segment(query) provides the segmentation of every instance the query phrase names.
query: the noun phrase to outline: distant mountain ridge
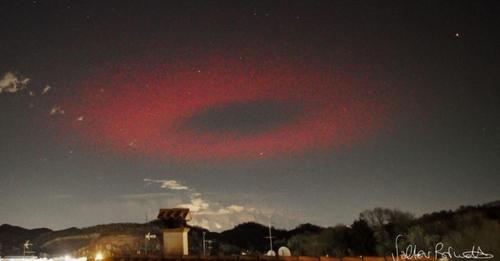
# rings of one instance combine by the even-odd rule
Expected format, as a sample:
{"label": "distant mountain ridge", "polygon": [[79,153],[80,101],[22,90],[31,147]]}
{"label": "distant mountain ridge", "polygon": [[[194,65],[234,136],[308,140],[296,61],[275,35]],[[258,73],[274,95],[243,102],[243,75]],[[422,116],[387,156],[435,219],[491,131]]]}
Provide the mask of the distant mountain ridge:
{"label": "distant mountain ridge", "polygon": [[22,244],[28,240],[32,240],[45,234],[49,234],[53,232],[51,229],[46,228],[42,228],[28,229],[17,226],[6,224],[2,224],[0,227],[0,255],[4,256],[4,252],[9,253],[22,253]]}
{"label": "distant mountain ridge", "polygon": [[[146,233],[152,233],[161,234],[163,227],[161,222],[156,220],[145,224],[131,223],[123,223],[99,225],[85,228],[78,228],[74,227],[56,231],[46,228],[27,229],[7,224],[0,225],[0,256],[22,254],[22,244],[28,239],[34,244],[33,249],[38,253],[46,253],[50,255],[64,254],[70,252],[74,253],[88,250],[92,245],[113,241],[113,236],[129,237],[132,246],[127,246],[131,254],[135,254],[136,245],[142,245],[141,241]],[[242,252],[257,253],[265,253],[269,247],[269,243],[265,238],[268,234],[268,226],[252,222],[237,225],[233,228],[220,232],[211,232],[203,228],[192,227],[189,236],[191,253],[201,253],[201,234],[206,231],[206,237],[214,242],[213,251],[234,254],[238,254]],[[500,224],[500,200],[476,206],[463,206],[453,211],[440,211],[422,215],[411,222],[410,226],[419,226],[428,230],[433,230],[436,224],[440,224],[439,234],[445,236],[448,231],[453,231],[461,226],[457,220],[464,216],[479,215]],[[272,232],[276,246],[289,245],[301,241],[298,239],[318,235],[350,230],[349,226],[339,226],[327,228],[311,224],[303,224],[289,230],[272,228]],[[107,241],[101,240],[105,237]]]}

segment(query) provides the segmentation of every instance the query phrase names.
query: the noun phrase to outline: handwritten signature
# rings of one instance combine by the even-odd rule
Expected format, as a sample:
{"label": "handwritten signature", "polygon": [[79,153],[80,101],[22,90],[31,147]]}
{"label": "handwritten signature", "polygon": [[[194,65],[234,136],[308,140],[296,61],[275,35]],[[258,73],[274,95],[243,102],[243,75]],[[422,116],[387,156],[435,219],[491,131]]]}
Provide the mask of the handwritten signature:
{"label": "handwritten signature", "polygon": [[432,257],[435,259],[449,259],[453,258],[460,259],[489,259],[494,258],[494,255],[486,253],[478,246],[472,246],[471,250],[462,252],[456,251],[450,246],[446,247],[442,242],[436,244],[433,250],[426,251],[421,249],[419,250],[415,244],[409,244],[404,250],[400,249],[399,242],[405,236],[400,234],[395,238],[395,247],[397,255],[391,254],[393,261],[399,261],[399,258],[404,259],[417,259],[424,258],[428,259]]}

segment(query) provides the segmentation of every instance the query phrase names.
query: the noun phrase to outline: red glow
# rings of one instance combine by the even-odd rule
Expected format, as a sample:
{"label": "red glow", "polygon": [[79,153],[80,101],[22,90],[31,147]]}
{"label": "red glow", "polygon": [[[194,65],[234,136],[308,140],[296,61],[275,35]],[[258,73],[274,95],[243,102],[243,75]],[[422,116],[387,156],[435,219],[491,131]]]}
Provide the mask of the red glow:
{"label": "red glow", "polygon": [[[329,148],[354,144],[375,134],[386,122],[388,109],[383,98],[376,91],[377,84],[365,79],[360,79],[331,67],[321,67],[275,58],[242,59],[238,57],[229,59],[218,56],[207,61],[200,66],[179,62],[157,65],[152,69],[134,69],[124,66],[113,73],[107,73],[96,77],[91,81],[82,84],[83,93],[77,102],[68,100],[66,113],[75,119],[83,115],[84,121],[73,121],[69,128],[79,134],[85,142],[100,145],[121,153],[136,153],[157,158],[171,158],[185,160],[214,159],[245,159],[289,153],[300,153],[313,149]],[[295,120],[256,135],[240,137],[230,132],[202,132],[178,127],[179,123],[208,108],[233,103],[260,101],[295,102],[303,105],[301,113]]]}

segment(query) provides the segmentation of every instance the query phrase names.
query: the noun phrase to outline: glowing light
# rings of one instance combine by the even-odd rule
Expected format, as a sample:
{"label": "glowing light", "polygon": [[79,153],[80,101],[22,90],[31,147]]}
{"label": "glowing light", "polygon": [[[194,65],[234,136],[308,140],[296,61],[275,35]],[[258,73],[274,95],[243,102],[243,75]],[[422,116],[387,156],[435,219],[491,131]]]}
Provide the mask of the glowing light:
{"label": "glowing light", "polygon": [[101,260],[105,259],[104,258],[103,253],[102,255],[102,251],[101,253],[100,251],[96,253],[95,258],[96,261]]}
{"label": "glowing light", "polygon": [[4,258],[0,258],[1,261],[87,261],[87,257],[80,257],[76,258],[69,255],[65,255],[67,256],[61,256],[50,258],[39,258],[35,256],[12,256]]}
{"label": "glowing light", "polygon": [[80,257],[76,258],[70,255],[64,255],[66,256],[62,256],[54,257],[50,259],[47,260],[49,261],[87,261],[87,258],[85,257]]}
{"label": "glowing light", "polygon": [[[276,58],[256,55],[245,55],[245,64],[236,55],[222,54],[214,58],[208,58],[202,68],[193,70],[186,61],[173,61],[168,64],[160,64],[147,71],[140,67],[136,68],[127,63],[123,65],[124,69],[108,72],[80,84],[82,93],[77,100],[66,100],[61,106],[74,120],[85,114],[85,122],[62,122],[61,131],[69,131],[80,136],[84,146],[100,145],[103,149],[161,159],[199,160],[214,159],[253,159],[291,153],[302,153],[312,149],[342,148],[362,141],[374,135],[382,128],[388,127],[389,115],[397,101],[378,92],[378,82],[366,76],[353,75],[347,70],[339,70],[330,66],[318,66],[281,57]],[[232,104],[257,104],[266,101],[273,104],[285,104],[297,110],[290,109],[291,119],[250,135],[240,135],[239,130],[203,131],[183,124],[211,109],[227,107]],[[142,88],[147,82],[150,88]]]}

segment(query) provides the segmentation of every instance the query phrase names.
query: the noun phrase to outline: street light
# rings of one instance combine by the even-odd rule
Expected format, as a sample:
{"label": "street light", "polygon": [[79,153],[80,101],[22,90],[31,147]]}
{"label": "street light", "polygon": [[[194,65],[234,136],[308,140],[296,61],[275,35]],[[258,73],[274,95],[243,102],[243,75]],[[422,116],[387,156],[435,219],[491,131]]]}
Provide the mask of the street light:
{"label": "street light", "polygon": [[101,253],[103,252],[98,251],[95,256],[95,260],[98,261],[103,260],[104,258],[103,254]]}

